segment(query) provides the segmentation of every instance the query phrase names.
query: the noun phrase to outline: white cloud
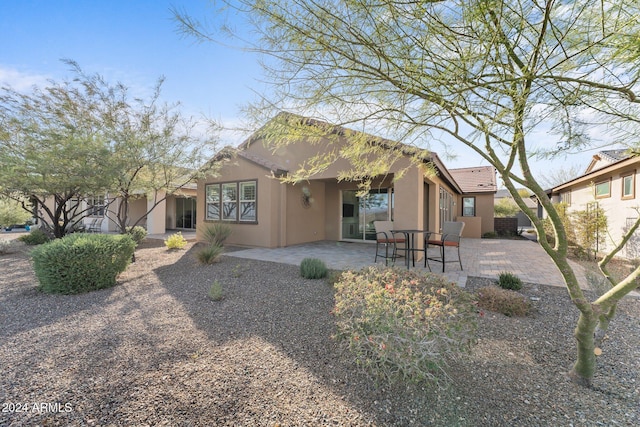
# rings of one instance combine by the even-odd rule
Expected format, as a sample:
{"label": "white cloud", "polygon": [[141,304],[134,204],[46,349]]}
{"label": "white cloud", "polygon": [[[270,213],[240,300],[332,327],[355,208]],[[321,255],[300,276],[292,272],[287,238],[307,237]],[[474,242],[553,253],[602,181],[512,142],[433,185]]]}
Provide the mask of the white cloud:
{"label": "white cloud", "polygon": [[50,76],[39,74],[26,73],[18,70],[0,65],[0,86],[8,86],[18,91],[23,91],[31,89],[34,85],[41,86],[46,85]]}

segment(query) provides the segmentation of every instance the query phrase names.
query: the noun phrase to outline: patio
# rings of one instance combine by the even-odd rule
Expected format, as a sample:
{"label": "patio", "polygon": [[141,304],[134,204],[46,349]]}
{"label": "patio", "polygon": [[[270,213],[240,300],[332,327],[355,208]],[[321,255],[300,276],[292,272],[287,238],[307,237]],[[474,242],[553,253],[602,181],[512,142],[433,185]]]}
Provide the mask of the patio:
{"label": "patio", "polygon": [[[526,282],[557,286],[564,286],[561,275],[548,256],[537,243],[527,240],[477,239],[463,238],[460,251],[464,270],[462,272],[457,264],[448,264],[445,276],[460,286],[464,286],[468,276],[495,278],[502,272],[511,272]],[[357,269],[374,264],[375,248],[374,244],[329,241],[323,241],[274,249],[260,248],[244,249],[225,253],[228,256],[298,265],[304,258],[311,257],[323,260],[330,269]],[[573,263],[582,287],[586,287],[587,283],[582,267]],[[441,272],[441,264],[432,262],[432,270],[437,273]],[[426,271],[422,261],[416,261],[416,270]],[[400,258],[396,264],[400,267],[404,267],[404,259]],[[385,261],[379,259],[377,265],[383,266]]]}

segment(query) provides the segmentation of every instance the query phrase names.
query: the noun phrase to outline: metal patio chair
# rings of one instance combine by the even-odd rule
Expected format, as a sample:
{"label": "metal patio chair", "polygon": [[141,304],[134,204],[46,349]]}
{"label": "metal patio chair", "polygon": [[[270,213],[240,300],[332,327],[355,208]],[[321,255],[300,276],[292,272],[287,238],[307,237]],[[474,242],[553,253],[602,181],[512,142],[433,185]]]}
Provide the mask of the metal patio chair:
{"label": "metal patio chair", "polygon": [[[398,255],[398,251],[402,251],[406,252],[406,239],[403,233],[393,233],[393,221],[375,221],[373,222],[376,233],[376,252],[374,262],[377,262],[377,258],[380,257],[385,259],[385,264],[388,264],[388,259],[395,263],[395,259],[403,255]],[[398,247],[398,244],[402,244],[402,247]]]}
{"label": "metal patio chair", "polygon": [[[461,237],[465,224],[464,222],[443,222],[441,233],[430,232],[425,235],[425,243],[424,247],[425,253],[425,267],[429,267],[430,272],[431,268],[428,262],[429,260],[443,263],[442,264],[442,272],[445,272],[445,263],[458,262],[460,266],[461,270],[463,270],[460,254],[460,245]],[[455,248],[457,252],[457,259],[450,260],[446,260],[446,248]],[[437,247],[439,251],[439,256],[429,256],[428,247]]]}

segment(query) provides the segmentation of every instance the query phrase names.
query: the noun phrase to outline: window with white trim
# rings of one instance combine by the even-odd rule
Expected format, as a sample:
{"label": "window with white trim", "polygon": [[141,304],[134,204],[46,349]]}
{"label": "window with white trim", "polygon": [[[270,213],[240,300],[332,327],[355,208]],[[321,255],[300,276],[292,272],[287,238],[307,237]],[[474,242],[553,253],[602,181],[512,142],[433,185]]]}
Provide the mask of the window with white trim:
{"label": "window with white trim", "polygon": [[205,216],[206,220],[219,220],[237,222],[244,222],[248,223],[257,221],[257,181],[254,180],[250,181],[242,181],[213,184],[207,184],[205,187],[205,197],[206,201],[205,212]]}
{"label": "window with white trim", "polygon": [[610,179],[608,180],[599,182],[595,184],[595,197],[598,198],[606,198],[611,196],[611,181]]}
{"label": "window with white trim", "polygon": [[93,217],[103,217],[105,213],[105,201],[104,197],[90,196],[85,199],[87,206],[87,215]]}
{"label": "window with white trim", "polygon": [[635,174],[631,174],[622,176],[622,199],[631,199],[635,198]]}

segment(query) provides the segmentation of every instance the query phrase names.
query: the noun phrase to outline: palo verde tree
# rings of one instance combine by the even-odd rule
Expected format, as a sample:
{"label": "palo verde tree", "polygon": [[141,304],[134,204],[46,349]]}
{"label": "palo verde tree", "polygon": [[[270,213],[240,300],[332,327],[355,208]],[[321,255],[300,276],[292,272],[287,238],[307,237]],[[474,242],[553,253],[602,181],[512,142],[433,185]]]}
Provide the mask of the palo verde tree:
{"label": "palo verde tree", "polygon": [[37,207],[33,212],[44,228],[48,230],[56,237],[62,237],[86,216],[87,212],[78,201],[87,194],[105,192],[110,185],[112,169],[108,159],[109,146],[95,117],[96,107],[95,100],[90,92],[72,81],[52,82],[45,88],[34,87],[30,93],[21,93],[5,86],[0,92],[0,179],[3,196],[11,198],[21,203],[25,210],[32,211],[27,202],[35,203]]}
{"label": "palo verde tree", "polygon": [[[565,0],[378,0],[239,0],[226,2],[217,17],[245,17],[257,36],[255,43],[243,46],[265,55],[263,62],[270,87],[261,111],[287,109],[340,124],[354,124],[393,131],[394,138],[427,149],[423,141],[455,141],[467,145],[495,167],[520,209],[528,215],[538,232],[539,243],[562,273],[570,298],[580,312],[575,332],[578,353],[570,374],[577,383],[589,385],[596,368],[595,351],[620,299],[635,288],[634,280],[640,273],[638,269],[619,283],[613,281],[605,268],[613,255],[617,254],[639,225],[630,228],[625,237],[601,263],[602,272],[610,281],[611,288],[592,302],[586,298],[567,259],[567,240],[563,222],[528,166],[531,153],[560,153],[588,145],[588,125],[606,125],[608,134],[631,142],[637,137],[639,113],[640,5],[636,0],[587,0],[578,2]],[[211,29],[183,13],[175,12],[183,30],[204,40],[220,38],[219,28],[228,31],[244,26],[222,24]],[[516,190],[523,186],[538,198],[547,213],[556,237],[553,243],[546,239],[542,222],[525,204]],[[549,131],[547,142],[531,136],[540,129]],[[366,144],[351,153],[359,159]],[[286,133],[277,142],[288,143]]]}
{"label": "palo verde tree", "polygon": [[[213,164],[207,161],[213,154],[215,130],[210,120],[206,129],[197,121],[182,114],[177,105],[164,104],[160,98],[163,79],[159,80],[148,100],[131,94],[129,88],[120,82],[110,83],[98,74],[86,75],[75,61],[64,60],[73,73],[73,79],[59,83],[53,82],[45,89],[36,88],[26,94],[4,87],[0,101],[1,144],[0,149],[0,181],[4,183],[2,190],[6,196],[37,201],[37,216],[55,237],[62,237],[94,209],[80,202],[87,197],[103,199],[108,217],[123,234],[128,226],[134,226],[166,198],[167,194],[177,193]],[[144,214],[131,221],[129,210],[132,200],[141,197],[152,200]]]}
{"label": "palo verde tree", "polygon": [[[102,127],[102,131],[109,144],[109,158],[113,169],[112,182],[109,188],[109,197],[116,203],[110,203],[106,213],[121,233],[125,233],[128,226],[135,226],[171,194],[178,194],[187,186],[194,183],[196,178],[213,168],[214,164],[207,161],[213,156],[216,144],[217,126],[212,120],[197,120],[182,113],[179,104],[171,104],[161,101],[161,90],[164,79],[160,78],[154,87],[151,95],[147,99],[131,95],[130,89],[121,83],[110,84],[99,74],[87,75],[74,61],[67,61],[74,71],[77,80],[99,99],[97,117]],[[130,209],[132,201],[142,197],[149,201],[145,215],[131,218]]]}

